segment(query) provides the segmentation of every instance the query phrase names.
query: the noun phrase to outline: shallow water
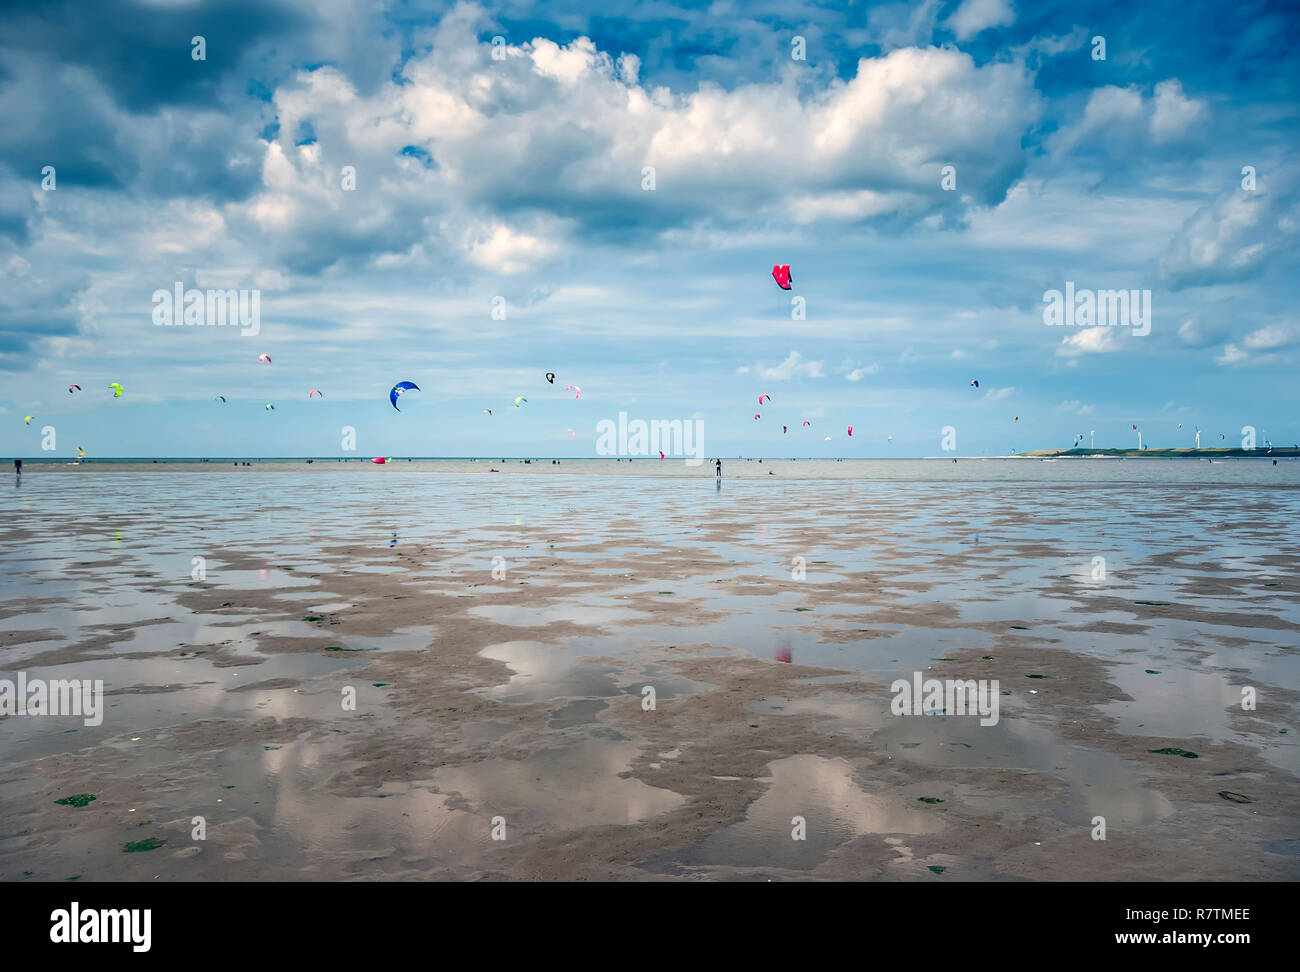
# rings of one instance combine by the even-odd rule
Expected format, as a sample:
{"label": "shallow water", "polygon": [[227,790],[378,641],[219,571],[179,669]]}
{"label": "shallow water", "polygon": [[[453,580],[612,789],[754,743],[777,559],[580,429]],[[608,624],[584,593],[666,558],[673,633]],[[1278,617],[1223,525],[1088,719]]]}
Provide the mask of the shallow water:
{"label": "shallow water", "polygon": [[[610,701],[638,690],[634,677],[674,657],[734,655],[851,671],[885,684],[963,652],[995,656],[991,668],[951,673],[968,678],[995,677],[999,645],[1024,643],[1097,660],[1129,699],[1100,706],[1119,734],[1236,742],[1252,748],[1281,773],[1300,774],[1293,702],[1300,689],[1300,601],[1290,537],[1300,512],[1300,464],[1115,461],[825,464],[818,480],[678,478],[557,472],[491,478],[412,468],[382,485],[354,468],[115,472],[104,476],[27,474],[20,487],[0,494],[0,678],[104,678],[112,707],[101,728],[82,727],[77,719],[3,719],[0,766],[115,744],[205,719],[337,718],[329,680],[366,664],[372,653],[421,651],[439,639],[439,619],[393,631],[338,636],[295,617],[348,611],[347,576],[399,576],[411,592],[455,593],[468,615],[519,631],[480,653],[510,669],[501,683],[475,693],[497,705],[547,704],[550,729],[568,740],[533,756],[447,768],[426,786],[394,790],[383,818],[414,840],[466,824],[463,806],[431,794],[427,786],[473,806],[498,805],[539,828],[636,824],[681,806],[683,796],[627,777],[637,745],[599,732]],[[827,721],[898,737],[897,758],[940,767],[1010,766],[1056,775],[1074,795],[1043,810],[1074,822],[1107,805],[1116,821],[1150,824],[1169,812],[1168,801],[1112,755],[1065,742],[1033,713],[1050,711],[1052,683],[1010,684],[1003,724],[986,733],[957,718],[890,724],[887,713],[830,706]],[[773,762],[745,821],[711,834],[677,859],[648,861],[648,870],[682,874],[707,866],[807,869],[857,835],[929,833],[925,812],[890,795],[865,791],[844,760],[810,756]],[[284,755],[242,743],[258,760],[239,767],[241,789],[259,792],[263,808],[244,808],[283,844],[282,859],[322,846],[346,855],[352,845],[326,825],[284,829],[283,818],[335,814],[382,843],[385,831],[352,804],[316,803],[311,795],[335,769],[332,744],[298,739]],[[199,582],[224,591],[277,591],[289,619],[191,613],[175,599]],[[763,856],[798,807],[822,822],[810,843]],[[315,640],[353,651],[275,654],[258,646],[269,635]],[[55,649],[94,643],[92,661],[28,668],[28,660]],[[817,710],[817,703],[753,699],[756,719]],[[467,744],[509,736],[507,724],[479,718],[466,725]],[[660,675],[654,680],[664,701],[701,691],[701,684]],[[1246,727],[1233,714],[1245,685],[1266,700]],[[193,652],[216,645],[234,657],[218,664]],[[160,744],[138,758],[164,765],[169,750]],[[545,573],[555,563],[579,574],[555,583]],[[382,722],[383,687],[366,696]],[[256,570],[227,566],[247,556],[264,565]],[[520,583],[537,599],[515,604]]]}

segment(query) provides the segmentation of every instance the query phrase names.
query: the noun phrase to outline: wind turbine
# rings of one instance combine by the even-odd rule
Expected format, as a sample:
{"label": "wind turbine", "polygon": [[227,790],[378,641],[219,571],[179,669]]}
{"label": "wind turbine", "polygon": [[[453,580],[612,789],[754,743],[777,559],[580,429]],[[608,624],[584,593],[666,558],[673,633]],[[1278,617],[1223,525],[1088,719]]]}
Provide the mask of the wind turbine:
{"label": "wind turbine", "polygon": [[1141,452],[1143,448],[1142,443],[1142,437],[1141,433],[1136,424],[1132,424],[1132,429],[1137,432],[1138,440],[1138,448]]}
{"label": "wind turbine", "polygon": [[1095,430],[1090,430],[1090,448],[1095,449]]}
{"label": "wind turbine", "polygon": [[1200,438],[1201,433],[1199,427],[1199,426],[1196,427],[1195,435],[1196,449],[1201,449]]}

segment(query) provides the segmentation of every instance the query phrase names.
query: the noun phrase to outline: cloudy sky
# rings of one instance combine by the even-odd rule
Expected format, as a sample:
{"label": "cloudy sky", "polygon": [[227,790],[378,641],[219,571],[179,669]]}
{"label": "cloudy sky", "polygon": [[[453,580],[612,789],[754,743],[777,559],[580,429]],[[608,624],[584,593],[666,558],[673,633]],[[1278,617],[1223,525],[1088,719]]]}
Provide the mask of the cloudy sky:
{"label": "cloudy sky", "polygon": [[[1298,441],[1300,166],[1297,156],[1300,21],[1289,4],[955,0],[912,3],[447,3],[370,0],[54,0],[6,7],[0,29],[0,452],[40,456],[41,427],[55,427],[58,454],[141,455],[341,455],[342,427],[356,428],[357,455],[592,455],[600,419],[703,419],[708,455],[940,455],[941,428],[954,426],[961,455],[1064,446],[1094,428],[1098,445],[1135,446],[1134,422],[1149,445],[1219,444],[1239,444],[1243,424],[1280,444]],[[1046,326],[1043,293],[1074,288],[1151,291],[1151,330]],[[154,293],[183,286],[260,292],[260,329],[154,324]],[[386,393],[401,378],[419,383],[395,413]],[[790,264],[794,289],[776,287],[772,265]]]}

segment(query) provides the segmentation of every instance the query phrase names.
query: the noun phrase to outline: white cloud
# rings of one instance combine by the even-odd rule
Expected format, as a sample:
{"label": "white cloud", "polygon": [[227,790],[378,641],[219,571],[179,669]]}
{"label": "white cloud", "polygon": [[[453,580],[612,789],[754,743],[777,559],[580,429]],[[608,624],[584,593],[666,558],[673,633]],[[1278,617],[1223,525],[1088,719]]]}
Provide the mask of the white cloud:
{"label": "white cloud", "polygon": [[1150,119],[1150,132],[1156,145],[1184,141],[1187,137],[1197,134],[1209,117],[1207,101],[1186,98],[1181,83],[1178,79],[1168,79],[1157,84],[1154,90],[1154,104]]}
{"label": "white cloud", "polygon": [[1159,260],[1160,277],[1177,285],[1201,285],[1245,279],[1261,271],[1270,260],[1293,249],[1300,231],[1300,200],[1286,185],[1273,192],[1262,189],[1250,192],[1235,188],[1226,191],[1212,202],[1199,208],[1184,224],[1168,245]]}
{"label": "white cloud", "polygon": [[998,26],[1008,26],[1014,23],[1016,18],[1014,9],[1007,0],[964,0],[955,12],[945,23],[953,32],[959,40],[966,40],[991,27]]}
{"label": "white cloud", "polygon": [[855,368],[846,375],[847,380],[855,382],[860,380],[864,377],[877,374],[881,369],[880,365],[873,363],[869,365]]}
{"label": "white cloud", "polygon": [[1057,350],[1057,355],[1071,357],[1091,353],[1105,353],[1119,350],[1119,346],[1114,337],[1114,329],[1107,327],[1086,327],[1063,339],[1061,346]]}
{"label": "white cloud", "polygon": [[824,377],[823,370],[824,363],[819,361],[804,361],[798,351],[792,350],[780,365],[770,368],[764,368],[760,365],[755,365],[755,372],[764,379],[780,381],[787,380],[797,377],[815,378]]}
{"label": "white cloud", "polygon": [[1073,399],[1063,401],[1054,407],[1054,412],[1071,414],[1083,417],[1095,414],[1095,406],[1083,403],[1081,400]]}
{"label": "white cloud", "polygon": [[1124,156],[1144,147],[1170,145],[1200,138],[1209,118],[1208,101],[1186,97],[1179,79],[1167,79],[1156,84],[1152,97],[1145,97],[1140,87],[1106,85],[1092,91],[1077,123],[1064,125],[1047,141],[1051,152],[1058,159],[1073,153],[1086,153],[1114,157]]}
{"label": "white cloud", "polygon": [[1249,350],[1260,351],[1274,350],[1292,344],[1296,339],[1296,332],[1293,327],[1286,325],[1264,327],[1249,334],[1242,340],[1242,344]]}
{"label": "white cloud", "polygon": [[[994,204],[1026,159],[1021,139],[1042,112],[1042,102],[1024,65],[997,61],[981,65],[955,48],[904,48],[859,60],[853,77],[813,89],[787,79],[726,88],[705,84],[684,93],[640,84],[636,58],[614,59],[584,36],[562,45],[540,37],[506,48],[507,58],[495,62],[478,34],[488,15],[474,7],[458,7],[437,26],[430,51],[406,62],[400,79],[364,93],[332,66],[301,72],[281,85],[272,96],[281,131],[264,149],[261,192],[232,210],[290,259],[318,269],[359,250],[404,253],[418,243],[489,270],[512,274],[566,248],[588,220],[605,227],[613,211],[634,230],[641,223],[657,232],[712,220],[728,224],[771,218],[808,223],[858,221],[879,217],[921,218],[954,201],[933,192],[935,159],[961,159],[964,206]],[[521,212],[546,213],[547,233],[517,226]],[[340,190],[340,169],[347,164],[356,169],[357,192]],[[640,191],[644,165],[655,167],[658,192]],[[308,124],[318,135],[314,145],[296,146],[298,133]],[[670,186],[673,206],[661,205]]]}
{"label": "white cloud", "polygon": [[1197,321],[1189,318],[1180,325],[1177,331],[1178,338],[1189,345],[1198,346],[1207,343],[1207,337],[1202,331]]}
{"label": "white cloud", "polygon": [[1223,354],[1215,358],[1216,363],[1223,365],[1233,365],[1245,362],[1249,359],[1249,355],[1233,344],[1229,343],[1224,348]]}
{"label": "white cloud", "polygon": [[1014,386],[994,389],[990,389],[985,393],[984,398],[990,401],[999,401],[1004,400],[1012,395],[1016,390]]}
{"label": "white cloud", "polygon": [[503,224],[496,224],[467,244],[469,261],[479,267],[507,275],[514,275],[527,271],[554,254],[557,249],[553,243],[535,236],[516,232]]}

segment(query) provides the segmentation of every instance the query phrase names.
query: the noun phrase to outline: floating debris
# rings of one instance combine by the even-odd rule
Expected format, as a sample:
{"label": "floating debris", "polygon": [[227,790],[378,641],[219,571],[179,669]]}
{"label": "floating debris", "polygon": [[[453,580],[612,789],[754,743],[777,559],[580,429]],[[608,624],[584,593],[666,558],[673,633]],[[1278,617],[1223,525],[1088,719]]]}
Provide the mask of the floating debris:
{"label": "floating debris", "polygon": [[152,837],[139,841],[123,843],[123,852],[129,853],[150,851],[155,850],[165,845],[168,841],[158,838]]}
{"label": "floating debris", "polygon": [[57,804],[71,806],[77,808],[83,808],[97,798],[92,794],[78,794],[53,801]]}
{"label": "floating debris", "polygon": [[1225,790],[1223,791],[1218,791],[1218,796],[1230,802],[1241,804],[1249,804],[1254,802],[1252,799],[1244,795],[1230,791]]}
{"label": "floating debris", "polygon": [[1172,747],[1148,750],[1149,753],[1180,756],[1186,758],[1198,758],[1197,754],[1188,750]]}
{"label": "floating debris", "polygon": [[929,804],[937,804],[945,802],[943,799],[931,797],[920,797],[917,801]]}
{"label": "floating debris", "polygon": [[946,871],[946,867],[934,865],[929,865],[931,866],[927,866],[930,871],[937,874],[941,874]]}

